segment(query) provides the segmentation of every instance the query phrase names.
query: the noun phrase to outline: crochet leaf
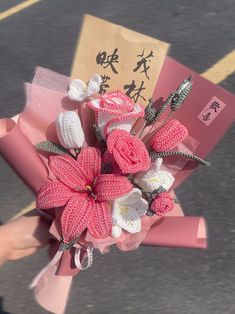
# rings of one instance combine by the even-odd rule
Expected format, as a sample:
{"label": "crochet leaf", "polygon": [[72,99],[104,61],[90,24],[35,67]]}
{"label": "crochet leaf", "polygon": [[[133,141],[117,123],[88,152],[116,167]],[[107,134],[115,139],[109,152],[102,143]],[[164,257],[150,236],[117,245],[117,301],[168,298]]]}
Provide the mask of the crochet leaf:
{"label": "crochet leaf", "polygon": [[172,156],[178,156],[183,157],[189,159],[190,159],[199,163],[204,166],[209,166],[210,164],[211,163],[207,162],[204,160],[195,155],[193,155],[178,151],[160,152],[156,152],[152,151],[151,153],[150,151],[150,157],[152,161],[153,161],[160,157],[162,158]]}
{"label": "crochet leaf", "polygon": [[60,155],[64,154],[71,155],[69,151],[59,144],[54,143],[50,141],[45,141],[43,142],[42,142],[35,144],[35,147],[37,151],[41,151],[48,152],[54,154]]}

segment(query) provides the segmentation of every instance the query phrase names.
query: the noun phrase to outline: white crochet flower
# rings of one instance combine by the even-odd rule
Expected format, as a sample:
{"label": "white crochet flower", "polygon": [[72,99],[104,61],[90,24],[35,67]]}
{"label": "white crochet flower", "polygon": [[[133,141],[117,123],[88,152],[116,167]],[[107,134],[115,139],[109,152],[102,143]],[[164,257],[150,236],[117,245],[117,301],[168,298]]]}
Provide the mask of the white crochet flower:
{"label": "white crochet flower", "polygon": [[146,200],[142,198],[142,193],[138,188],[133,188],[133,190],[124,196],[115,200],[113,204],[112,217],[113,221],[112,234],[113,237],[119,237],[123,229],[130,233],[135,233],[140,232],[141,228],[141,221],[140,217],[145,214],[148,208],[148,204]]}
{"label": "white crochet flower", "polygon": [[69,99],[73,100],[74,101],[83,101],[88,98],[94,94],[99,92],[101,83],[102,83],[102,79],[100,75],[96,74],[89,80],[89,81],[87,85],[83,81],[79,79],[73,80],[70,84],[68,94]]}
{"label": "white crochet flower", "polygon": [[162,158],[158,158],[155,162],[152,163],[150,169],[146,172],[141,172],[135,175],[134,178],[134,182],[140,186],[144,191],[148,192],[152,192],[157,189],[161,186],[166,190],[170,190],[169,189],[172,185],[175,179],[170,172],[160,170],[163,160]]}
{"label": "white crochet flower", "polygon": [[138,118],[144,116],[144,108],[141,104],[136,104],[126,95],[120,91],[116,91],[112,92],[108,92],[98,98],[91,99],[87,104],[89,108],[95,111],[96,122],[101,132],[102,138],[106,139],[111,132],[116,129],[120,129],[129,132],[131,131],[133,125]]}
{"label": "white crochet flower", "polygon": [[56,129],[58,138],[62,146],[68,149],[75,148],[79,148],[83,146],[85,140],[84,133],[82,128],[80,119],[77,113],[73,111],[68,111],[66,112],[61,112],[58,117],[56,121]]}

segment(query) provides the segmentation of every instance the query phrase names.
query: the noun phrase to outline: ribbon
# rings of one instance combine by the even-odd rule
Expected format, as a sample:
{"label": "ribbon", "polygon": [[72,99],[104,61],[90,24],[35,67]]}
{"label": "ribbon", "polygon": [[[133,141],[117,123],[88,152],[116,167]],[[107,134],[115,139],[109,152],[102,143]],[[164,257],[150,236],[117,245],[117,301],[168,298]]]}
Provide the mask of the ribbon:
{"label": "ribbon", "polygon": [[[76,267],[80,270],[85,270],[92,266],[93,260],[93,248],[91,245],[86,248],[82,247],[77,247],[75,248],[74,259],[74,263]],[[41,278],[47,273],[49,269],[54,268],[54,266],[58,265],[59,260],[60,261],[64,251],[62,244],[61,244],[58,250],[52,259],[38,274],[33,280],[29,287],[31,289],[35,288],[38,284]],[[81,257],[81,252],[83,253]]]}
{"label": "ribbon", "polygon": [[[74,258],[74,261],[77,268],[81,270],[85,270],[91,267],[93,262],[93,248],[91,245],[87,247],[84,255],[82,259],[81,254],[81,249],[77,249],[76,247]],[[85,264],[86,260],[88,262]]]}

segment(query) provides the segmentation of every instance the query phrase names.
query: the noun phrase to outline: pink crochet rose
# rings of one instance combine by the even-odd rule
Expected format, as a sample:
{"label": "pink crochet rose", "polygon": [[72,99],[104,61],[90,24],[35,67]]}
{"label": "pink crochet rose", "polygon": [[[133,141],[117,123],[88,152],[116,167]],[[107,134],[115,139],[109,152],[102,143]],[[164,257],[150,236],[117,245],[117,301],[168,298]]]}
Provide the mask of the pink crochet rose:
{"label": "pink crochet rose", "polygon": [[115,129],[121,129],[130,132],[131,129],[136,119],[144,116],[144,108],[140,104],[136,104],[127,96],[120,91],[116,91],[114,92],[110,92],[103,95],[99,98],[93,99],[88,102],[87,106],[95,111],[96,117],[96,123],[98,126],[104,139],[106,139],[109,133]]}
{"label": "pink crochet rose", "polygon": [[64,243],[69,243],[74,240],[87,228],[91,235],[96,238],[105,238],[109,235],[112,228],[112,220],[109,205],[109,201],[116,199],[130,192],[133,186],[126,177],[113,174],[101,174],[101,160],[100,151],[95,148],[88,147],[83,149],[76,160],[71,157],[66,155],[60,156],[54,156],[50,158],[49,165],[58,180],[49,182],[43,185],[37,196],[37,208],[46,209],[60,207],[64,207],[61,217],[61,223],[62,235]]}
{"label": "pink crochet rose", "polygon": [[140,171],[146,171],[150,167],[151,161],[147,150],[144,144],[141,140],[136,137],[131,135],[127,132],[123,130],[115,130],[108,136],[107,143],[107,147],[108,151],[113,157],[120,169],[123,174],[129,174],[136,173]]}
{"label": "pink crochet rose", "polygon": [[152,211],[159,216],[163,216],[166,213],[170,211],[174,208],[174,203],[173,199],[169,193],[165,192],[161,192],[159,196],[156,197],[151,206],[151,211]]}

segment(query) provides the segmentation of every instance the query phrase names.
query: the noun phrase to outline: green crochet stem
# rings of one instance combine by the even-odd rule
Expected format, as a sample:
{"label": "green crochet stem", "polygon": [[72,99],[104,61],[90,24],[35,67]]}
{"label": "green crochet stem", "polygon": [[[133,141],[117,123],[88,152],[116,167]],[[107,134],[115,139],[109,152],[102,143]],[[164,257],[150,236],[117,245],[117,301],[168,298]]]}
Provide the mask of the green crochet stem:
{"label": "green crochet stem", "polygon": [[201,164],[205,166],[209,166],[209,163],[202,159],[194,155],[189,154],[177,151],[171,151],[169,152],[150,152],[150,156],[152,160],[156,160],[157,158],[162,157],[162,158],[170,156],[179,156],[194,160]]}
{"label": "green crochet stem", "polygon": [[[172,96],[169,96],[169,97],[165,103],[163,105],[160,110],[160,111],[157,112],[155,117],[154,120],[153,119],[151,123],[149,123],[146,121],[141,132],[139,136],[141,138],[146,127],[153,124],[162,114],[166,109],[168,106],[170,102],[169,99]],[[164,125],[165,125],[166,121],[167,123],[169,119],[170,118],[174,111],[171,110],[167,116],[157,129],[158,130]]]}
{"label": "green crochet stem", "polygon": [[170,111],[166,118],[164,120],[158,128],[159,129],[167,123],[171,116],[174,112],[175,111]]}
{"label": "green crochet stem", "polygon": [[100,147],[101,152],[104,153],[104,152],[107,148],[107,144],[105,140],[102,137],[102,135],[99,127],[97,126],[99,125],[93,124],[93,127],[96,138]]}
{"label": "green crochet stem", "polygon": [[[171,102],[173,98],[174,94],[170,94],[170,95],[162,106],[159,111],[154,112],[153,110],[150,110],[149,113],[147,109],[145,112],[145,120],[146,120],[144,125],[139,135],[139,138],[141,138],[146,127],[147,127],[155,123],[156,121],[163,113],[167,108]],[[172,111],[171,111],[167,118],[164,122],[165,123],[169,118],[172,113]],[[149,106],[151,107],[151,103]]]}
{"label": "green crochet stem", "polygon": [[167,108],[168,106],[171,102],[173,98],[174,94],[172,92],[172,95],[171,93],[165,102],[157,113],[155,117],[154,116],[154,120],[150,123],[152,124],[155,123],[155,122],[163,113]]}
{"label": "green crochet stem", "polygon": [[66,243],[62,241],[61,243],[61,247],[62,251],[70,250],[72,248],[76,241],[74,240],[69,243]]}
{"label": "green crochet stem", "polygon": [[62,251],[70,250],[72,248],[76,242],[78,242],[81,237],[81,235],[78,236],[74,239],[68,243],[64,242],[63,238],[61,242],[60,244],[60,247]]}
{"label": "green crochet stem", "polygon": [[96,138],[99,144],[100,143],[104,141],[105,140],[103,140],[101,132],[98,126],[99,125],[93,124],[93,128],[95,133]]}
{"label": "green crochet stem", "polygon": [[152,125],[152,124],[156,122],[156,121],[163,113],[167,108],[173,98],[174,94],[173,93],[169,95],[169,96],[162,106],[159,111],[153,112],[150,109],[149,113],[147,110],[146,113],[145,118],[146,122],[146,126]]}

